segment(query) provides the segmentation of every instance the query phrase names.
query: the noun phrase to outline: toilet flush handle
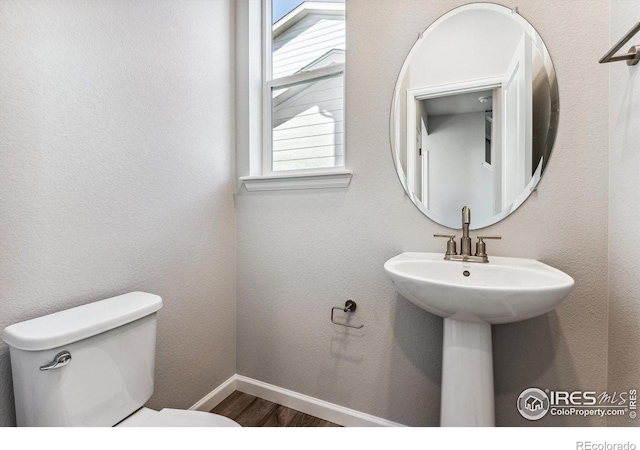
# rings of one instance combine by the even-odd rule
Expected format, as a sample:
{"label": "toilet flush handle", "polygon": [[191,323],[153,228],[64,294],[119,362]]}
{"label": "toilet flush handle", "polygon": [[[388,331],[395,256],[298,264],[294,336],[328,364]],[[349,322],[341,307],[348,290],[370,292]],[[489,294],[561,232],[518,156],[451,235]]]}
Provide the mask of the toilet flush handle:
{"label": "toilet flush handle", "polygon": [[66,366],[70,363],[72,358],[70,353],[67,351],[62,351],[56,355],[51,363],[44,365],[40,367],[40,371],[45,371],[55,369]]}

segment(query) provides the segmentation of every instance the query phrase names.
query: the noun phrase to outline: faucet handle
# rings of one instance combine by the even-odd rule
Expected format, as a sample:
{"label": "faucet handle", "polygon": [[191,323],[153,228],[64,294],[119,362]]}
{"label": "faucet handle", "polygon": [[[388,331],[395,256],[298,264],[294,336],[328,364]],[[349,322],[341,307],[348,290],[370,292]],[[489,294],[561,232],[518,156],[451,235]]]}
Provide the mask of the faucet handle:
{"label": "faucet handle", "polygon": [[449,240],[447,243],[447,249],[445,255],[446,256],[457,255],[455,238],[456,236],[455,234],[449,235],[451,234],[436,234],[432,235],[435,237],[448,238]]}
{"label": "faucet handle", "polygon": [[477,236],[478,240],[476,244],[476,256],[482,257],[486,257],[487,256],[486,249],[486,245],[484,241],[484,239],[502,239],[502,237],[501,236],[479,235]]}

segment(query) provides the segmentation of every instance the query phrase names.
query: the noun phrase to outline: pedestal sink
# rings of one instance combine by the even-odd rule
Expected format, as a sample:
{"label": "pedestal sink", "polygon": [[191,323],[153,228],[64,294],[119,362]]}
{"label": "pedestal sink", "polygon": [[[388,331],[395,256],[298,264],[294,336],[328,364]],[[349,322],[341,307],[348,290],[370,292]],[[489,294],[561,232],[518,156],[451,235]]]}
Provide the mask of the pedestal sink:
{"label": "pedestal sink", "polygon": [[529,259],[501,257],[490,257],[490,263],[472,263],[456,261],[445,261],[441,253],[403,253],[388,260],[384,266],[398,293],[424,310],[444,318],[443,364],[441,410],[441,426],[495,426],[491,325],[516,322],[544,314],[552,310],[568,295],[575,281],[568,275],[543,263]]}

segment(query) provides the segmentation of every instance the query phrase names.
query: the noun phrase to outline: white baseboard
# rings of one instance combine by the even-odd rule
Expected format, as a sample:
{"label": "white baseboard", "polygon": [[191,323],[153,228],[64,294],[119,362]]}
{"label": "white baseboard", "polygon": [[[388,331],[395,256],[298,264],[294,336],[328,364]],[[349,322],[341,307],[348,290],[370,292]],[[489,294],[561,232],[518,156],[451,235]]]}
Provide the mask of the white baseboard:
{"label": "white baseboard", "polygon": [[234,374],[227,380],[188,409],[190,410],[205,411],[210,411],[236,390],[236,379],[237,375]]}
{"label": "white baseboard", "polygon": [[235,390],[259,397],[264,399],[346,427],[403,427],[404,425],[331,403],[260,381],[236,374],[230,378],[190,408],[191,410],[210,411]]}

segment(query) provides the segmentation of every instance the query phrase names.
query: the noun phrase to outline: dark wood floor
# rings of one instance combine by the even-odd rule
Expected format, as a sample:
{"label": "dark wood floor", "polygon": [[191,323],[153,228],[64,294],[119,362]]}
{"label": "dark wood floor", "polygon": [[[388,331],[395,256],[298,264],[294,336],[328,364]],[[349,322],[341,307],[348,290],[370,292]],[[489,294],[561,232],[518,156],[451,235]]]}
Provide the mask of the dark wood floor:
{"label": "dark wood floor", "polygon": [[235,391],[211,411],[212,413],[219,414],[234,420],[244,427],[338,427],[338,425],[268,401],[239,391]]}

